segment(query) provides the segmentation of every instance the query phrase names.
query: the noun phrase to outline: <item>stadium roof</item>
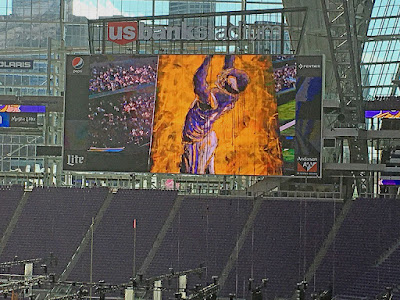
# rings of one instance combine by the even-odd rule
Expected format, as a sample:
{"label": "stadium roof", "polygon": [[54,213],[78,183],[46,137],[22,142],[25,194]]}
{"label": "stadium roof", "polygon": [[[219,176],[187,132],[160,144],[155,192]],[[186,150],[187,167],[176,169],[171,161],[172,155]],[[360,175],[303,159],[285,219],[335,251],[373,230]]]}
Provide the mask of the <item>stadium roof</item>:
{"label": "stadium roof", "polygon": [[400,18],[400,2],[397,0],[376,0],[373,9],[362,56],[363,80],[364,95],[367,95],[367,99],[372,100],[374,96],[400,95],[399,88],[394,87],[392,81],[399,79],[400,75]]}

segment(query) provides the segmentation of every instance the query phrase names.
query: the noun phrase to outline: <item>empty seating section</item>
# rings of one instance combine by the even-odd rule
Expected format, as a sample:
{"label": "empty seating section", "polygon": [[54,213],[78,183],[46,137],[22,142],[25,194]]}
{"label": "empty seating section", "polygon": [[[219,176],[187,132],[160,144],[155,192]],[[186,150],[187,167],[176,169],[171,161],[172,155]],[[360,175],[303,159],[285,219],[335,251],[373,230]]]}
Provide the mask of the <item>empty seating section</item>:
{"label": "empty seating section", "polygon": [[[355,297],[363,297],[374,298],[378,295],[384,293],[386,287],[397,287],[400,282],[400,253],[399,244],[400,232],[398,224],[400,220],[398,211],[399,207],[398,200],[385,199],[382,203],[376,215],[379,220],[374,220],[369,226],[379,226],[379,239],[385,242],[378,248],[383,248],[379,251],[379,257],[375,258],[372,263],[364,269],[365,271],[356,279],[354,283],[347,287],[343,292],[347,295]],[[395,289],[393,299],[400,299],[399,289]],[[392,251],[389,252],[389,247],[393,247]],[[376,235],[370,238],[374,239],[377,237]],[[376,200],[367,200],[372,201],[376,204]],[[391,244],[387,248],[384,246]]]}
{"label": "empty seating section", "polygon": [[[369,268],[366,272],[361,275],[351,287],[346,290],[346,295],[350,295],[356,297],[363,297],[374,298],[378,295],[385,292],[385,287],[397,287],[400,281],[399,260],[400,259],[399,254],[395,254],[391,257],[383,264],[378,266],[373,266]],[[395,289],[394,294],[394,299],[399,299],[399,293],[398,289]]]}
{"label": "empty seating section", "polygon": [[[254,279],[252,287],[260,286],[262,278],[269,279],[266,290],[268,298],[283,297],[291,297],[295,291],[296,283],[302,280],[320,247],[331,229],[335,216],[335,211],[339,211],[341,205],[331,202],[281,201],[264,201],[254,223],[251,233],[247,238],[238,256],[238,262],[229,276],[225,293],[235,293],[241,298],[248,297],[248,278]],[[232,290],[227,290],[228,286]]]}
{"label": "empty seating section", "polygon": [[0,204],[2,216],[0,219],[0,240],[3,235],[20,201],[24,192],[23,187],[19,186],[4,186],[0,188]]}
{"label": "empty seating section", "polygon": [[31,193],[14,230],[0,258],[0,261],[7,261],[16,256],[20,259],[43,258],[48,258],[51,252],[57,259],[48,263],[50,272],[54,272],[60,274],[68,262],[91,223],[92,217],[94,217],[109,191],[105,188],[93,189],[59,188],[36,188]]}
{"label": "empty seating section", "polygon": [[[358,294],[354,288],[358,280],[362,281],[365,276],[372,276],[375,270],[370,270],[379,259],[397,240],[400,236],[400,201],[393,199],[357,199],[354,202],[335,240],[317,272],[314,280],[319,288],[327,287],[329,284],[333,284],[335,294],[340,294],[351,296],[353,292],[358,296],[363,296]],[[384,263],[379,271],[379,277],[390,275],[383,269]],[[384,291],[384,280],[382,282],[380,291]]]}
{"label": "empty seating section", "polygon": [[[115,195],[103,218],[94,233],[93,258],[93,281],[103,280],[113,283],[123,283],[128,282],[133,273],[134,244],[133,225],[133,220],[136,219],[136,269],[138,270],[151,249],[156,238],[167,218],[170,212],[177,195],[176,192],[170,191],[144,190],[119,190]],[[89,245],[71,274],[68,279],[75,280],[89,280],[90,276],[90,245]]]}
{"label": "empty seating section", "polygon": [[[193,275],[188,277],[188,289],[198,283],[209,284],[214,276],[220,276],[233,253],[234,261],[220,294],[226,296],[233,292],[240,298],[249,298],[249,278],[254,279],[252,288],[260,285],[263,278],[269,279],[265,292],[268,298],[293,297],[297,283],[303,279],[320,250],[342,209],[342,203],[298,200],[264,200],[238,253],[233,252],[253,210],[255,201],[251,198],[180,196],[174,191],[142,190],[119,190],[113,197],[94,233],[93,250],[93,281],[103,280],[110,283],[124,283],[144,266],[143,273],[144,278],[165,274],[172,268],[176,271],[184,271],[204,265],[206,269],[201,278]],[[331,284],[338,299],[373,297],[385,291],[385,287],[400,283],[400,250],[397,244],[400,240],[400,201],[393,199],[355,199],[346,217],[323,257],[309,285],[308,292],[327,289]],[[37,188],[32,191],[0,258],[2,262],[11,260],[17,255],[19,259],[46,258],[52,253],[58,260],[48,261],[49,271],[61,274],[89,228],[93,217],[97,215],[110,192],[105,188],[82,189],[70,188]],[[4,217],[0,220],[0,231],[4,233],[24,192],[21,187],[2,187],[0,191],[1,206]],[[89,281],[90,277],[91,246],[88,242],[67,280]],[[143,265],[151,250],[155,250],[153,258]],[[166,233],[159,244],[155,243],[157,236]],[[170,223],[166,222],[171,214],[175,214]],[[393,252],[383,258],[391,247]],[[136,218],[136,232],[132,227]],[[396,291],[394,299],[400,298]],[[137,235],[134,244],[134,231]],[[177,286],[173,281],[171,287]]]}
{"label": "empty seating section", "polygon": [[173,224],[169,230],[168,234],[150,267],[148,271],[150,275],[167,273],[169,268],[173,268],[177,271],[181,271],[196,268],[202,264],[207,267],[201,279],[196,276],[192,277],[188,277],[188,288],[192,288],[197,283],[207,284],[211,281],[212,276],[219,276],[226,263],[228,258],[236,244],[237,238],[241,231],[247,219],[252,206],[252,200],[246,199],[211,198],[191,197],[186,197],[183,201],[179,213],[176,217]]}

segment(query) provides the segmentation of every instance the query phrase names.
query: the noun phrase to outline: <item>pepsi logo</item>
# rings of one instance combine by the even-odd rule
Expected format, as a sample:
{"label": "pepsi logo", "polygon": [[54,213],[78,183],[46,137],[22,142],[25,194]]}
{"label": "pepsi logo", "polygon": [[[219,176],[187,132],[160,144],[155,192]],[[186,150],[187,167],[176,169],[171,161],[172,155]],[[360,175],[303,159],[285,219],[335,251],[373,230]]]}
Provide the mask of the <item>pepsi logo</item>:
{"label": "pepsi logo", "polygon": [[72,61],[72,65],[75,70],[79,70],[83,68],[84,64],[84,60],[80,57],[75,57]]}

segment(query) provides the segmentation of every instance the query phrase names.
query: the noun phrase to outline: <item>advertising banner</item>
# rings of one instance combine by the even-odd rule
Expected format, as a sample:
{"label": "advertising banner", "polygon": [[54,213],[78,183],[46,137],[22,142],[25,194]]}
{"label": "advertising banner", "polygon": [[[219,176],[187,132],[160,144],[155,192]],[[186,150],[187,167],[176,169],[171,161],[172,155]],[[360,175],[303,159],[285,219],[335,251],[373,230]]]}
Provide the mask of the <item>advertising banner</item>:
{"label": "advertising banner", "polygon": [[0,127],[10,127],[31,128],[38,128],[37,119],[37,114],[35,113],[16,113],[0,112]]}
{"label": "advertising banner", "polygon": [[0,69],[33,69],[33,60],[14,60],[4,59],[0,59]]}

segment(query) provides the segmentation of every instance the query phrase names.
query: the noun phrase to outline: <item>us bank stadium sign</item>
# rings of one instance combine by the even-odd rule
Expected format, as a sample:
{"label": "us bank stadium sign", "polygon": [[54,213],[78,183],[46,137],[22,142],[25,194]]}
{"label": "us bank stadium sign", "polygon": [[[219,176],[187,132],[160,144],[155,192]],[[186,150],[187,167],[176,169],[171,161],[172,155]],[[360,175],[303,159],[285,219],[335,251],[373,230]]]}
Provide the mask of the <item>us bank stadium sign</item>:
{"label": "us bank stadium sign", "polygon": [[108,40],[118,44],[123,45],[135,41],[144,41],[155,40],[153,41],[168,40],[173,41],[184,40],[188,41],[193,40],[199,41],[206,40],[210,41],[214,40],[218,41],[229,40],[263,40],[267,34],[280,35],[281,29],[281,25],[267,24],[244,24],[241,22],[237,25],[230,24],[225,26],[192,26],[190,22],[184,21],[179,24],[169,25],[149,25],[143,22],[131,21],[125,21],[123,22],[108,22]]}

